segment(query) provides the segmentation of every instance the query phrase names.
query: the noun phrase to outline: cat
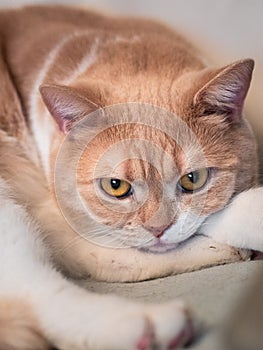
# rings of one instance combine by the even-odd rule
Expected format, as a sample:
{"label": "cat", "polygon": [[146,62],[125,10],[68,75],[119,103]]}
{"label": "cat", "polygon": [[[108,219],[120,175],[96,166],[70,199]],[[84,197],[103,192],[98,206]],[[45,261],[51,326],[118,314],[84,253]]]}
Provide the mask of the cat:
{"label": "cat", "polygon": [[[65,278],[59,270],[75,277],[89,276],[107,280],[127,280],[151,278],[162,275],[172,268],[174,251],[200,228],[204,231],[220,210],[240,200],[242,193],[246,196],[257,183],[257,166],[256,143],[247,121],[242,116],[244,101],[250,84],[254,63],[251,59],[241,60],[219,69],[207,68],[195,49],[171,29],[154,21],[106,16],[87,11],[59,6],[44,7],[38,6],[0,12],[1,70],[6,86],[1,97],[2,106],[0,143],[1,249],[0,349],[45,349],[52,345],[62,349],[122,349],[177,348],[186,343],[192,335],[191,317],[181,302],[177,301],[162,305],[143,305],[112,296],[99,296],[83,290]],[[237,246],[235,238],[230,243]]]}

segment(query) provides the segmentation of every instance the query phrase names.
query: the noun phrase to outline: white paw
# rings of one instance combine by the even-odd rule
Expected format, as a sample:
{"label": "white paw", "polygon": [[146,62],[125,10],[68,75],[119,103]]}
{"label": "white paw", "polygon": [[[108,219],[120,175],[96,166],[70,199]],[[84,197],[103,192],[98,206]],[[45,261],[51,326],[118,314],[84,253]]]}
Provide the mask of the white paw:
{"label": "white paw", "polygon": [[[86,334],[84,333],[83,314],[81,318],[82,321],[77,328],[75,325],[76,334],[70,332],[64,334],[64,338],[60,343],[55,345],[64,350],[86,350],[90,349],[95,350],[151,350],[178,349],[187,343],[193,336],[193,328],[189,313],[184,307],[182,303],[174,302],[157,305],[144,305],[123,301],[120,303],[115,303],[111,313],[103,312],[103,315],[93,313],[93,324],[90,323],[90,315],[89,318],[89,326],[87,323]],[[70,333],[72,334],[71,339],[67,338]]]}
{"label": "white paw", "polygon": [[219,242],[227,244],[235,247],[263,251],[263,187],[259,187],[248,190],[237,195],[227,207],[220,211],[212,215],[208,218],[200,229],[199,232],[214,239]]}
{"label": "white paw", "polygon": [[133,302],[116,296],[95,294],[89,293],[66,281],[63,288],[59,289],[56,294],[53,290],[50,298],[47,294],[42,296],[41,303],[36,303],[37,309],[43,332],[52,345],[61,350],[150,350],[179,349],[193,337],[193,329],[190,315],[182,303],[177,301],[160,304],[150,304]]}

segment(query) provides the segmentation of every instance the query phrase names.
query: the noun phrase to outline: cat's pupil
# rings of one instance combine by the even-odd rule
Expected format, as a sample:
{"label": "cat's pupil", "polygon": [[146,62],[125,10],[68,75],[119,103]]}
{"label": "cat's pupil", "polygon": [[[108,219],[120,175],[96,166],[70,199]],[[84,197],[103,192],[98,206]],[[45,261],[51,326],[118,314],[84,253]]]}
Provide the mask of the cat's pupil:
{"label": "cat's pupil", "polygon": [[187,175],[190,181],[194,184],[198,182],[199,180],[199,172],[195,171],[197,172],[192,172]]}
{"label": "cat's pupil", "polygon": [[111,179],[111,187],[115,190],[116,190],[120,187],[121,181],[118,179]]}

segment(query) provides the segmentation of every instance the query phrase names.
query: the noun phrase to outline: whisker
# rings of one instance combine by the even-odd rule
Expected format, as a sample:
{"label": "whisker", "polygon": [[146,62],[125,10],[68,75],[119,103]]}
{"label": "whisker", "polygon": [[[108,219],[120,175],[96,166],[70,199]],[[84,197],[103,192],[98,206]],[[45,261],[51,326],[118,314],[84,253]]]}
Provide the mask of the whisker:
{"label": "whisker", "polygon": [[80,239],[80,238],[77,234],[77,236],[67,242],[66,246],[61,247],[63,248],[58,249],[58,252],[63,254],[64,252],[65,254],[65,251],[74,246]]}
{"label": "whisker", "polygon": [[[71,248],[78,243],[79,243],[79,241],[84,237],[85,239],[85,236],[77,234],[75,237],[68,241],[66,245],[59,249],[59,252],[63,254],[65,251]],[[99,229],[95,230],[98,231],[99,231]],[[100,231],[101,233],[101,230]]]}

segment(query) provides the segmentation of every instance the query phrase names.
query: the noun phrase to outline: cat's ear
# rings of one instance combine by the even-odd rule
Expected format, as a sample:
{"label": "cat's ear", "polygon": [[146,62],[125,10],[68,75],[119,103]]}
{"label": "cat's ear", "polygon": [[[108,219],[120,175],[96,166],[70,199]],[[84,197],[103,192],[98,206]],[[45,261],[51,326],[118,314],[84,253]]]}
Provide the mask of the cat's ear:
{"label": "cat's ear", "polygon": [[76,123],[89,114],[100,108],[99,106],[80,94],[74,88],[65,86],[55,85],[42,85],[39,89],[43,100],[50,113],[53,117],[57,123],[61,131],[65,133],[68,133]]}
{"label": "cat's ear", "polygon": [[251,59],[244,59],[231,64],[216,72],[216,75],[201,88],[194,96],[194,104],[202,107],[205,115],[216,114],[224,114],[232,121],[239,121],[242,116],[242,110],[244,105],[244,101],[250,85],[254,65],[254,61]]}

